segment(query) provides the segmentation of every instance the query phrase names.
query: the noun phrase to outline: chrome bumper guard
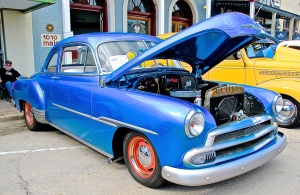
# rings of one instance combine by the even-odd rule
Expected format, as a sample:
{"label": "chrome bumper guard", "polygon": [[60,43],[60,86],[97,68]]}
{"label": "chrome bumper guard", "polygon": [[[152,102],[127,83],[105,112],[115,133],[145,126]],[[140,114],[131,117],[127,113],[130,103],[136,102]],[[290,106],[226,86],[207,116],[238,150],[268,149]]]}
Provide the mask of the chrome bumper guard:
{"label": "chrome bumper guard", "polygon": [[224,164],[218,166],[205,168],[201,169],[180,169],[167,166],[164,166],[161,173],[163,178],[173,183],[188,186],[199,186],[214,183],[234,177],[243,174],[256,168],[268,162],[275,157],[284,150],[287,144],[286,136],[282,133],[278,132],[277,139],[275,144],[263,150],[243,158]]}

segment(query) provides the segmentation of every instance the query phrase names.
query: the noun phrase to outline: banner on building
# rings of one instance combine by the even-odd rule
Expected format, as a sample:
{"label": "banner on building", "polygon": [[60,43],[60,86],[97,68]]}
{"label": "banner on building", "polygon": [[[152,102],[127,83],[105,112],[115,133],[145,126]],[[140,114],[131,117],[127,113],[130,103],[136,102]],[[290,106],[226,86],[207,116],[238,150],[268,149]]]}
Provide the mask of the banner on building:
{"label": "banner on building", "polygon": [[285,41],[287,38],[287,31],[276,31],[275,33],[275,37],[279,40],[281,41]]}
{"label": "banner on building", "polygon": [[292,36],[292,40],[300,40],[300,34],[295,34]]}

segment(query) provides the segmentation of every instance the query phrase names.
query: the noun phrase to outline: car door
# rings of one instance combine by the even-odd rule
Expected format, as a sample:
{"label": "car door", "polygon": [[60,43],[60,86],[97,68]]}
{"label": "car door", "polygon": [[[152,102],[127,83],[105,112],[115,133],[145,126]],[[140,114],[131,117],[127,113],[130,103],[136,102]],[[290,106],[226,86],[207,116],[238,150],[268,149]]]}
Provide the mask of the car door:
{"label": "car door", "polygon": [[57,127],[82,139],[88,141],[87,138],[90,131],[91,121],[91,100],[94,88],[99,86],[99,82],[98,69],[95,62],[93,53],[89,46],[77,44],[75,45],[68,45],[61,48],[61,56],[58,61],[56,73],[51,78],[51,86],[46,93],[48,110],[47,115],[50,122]]}

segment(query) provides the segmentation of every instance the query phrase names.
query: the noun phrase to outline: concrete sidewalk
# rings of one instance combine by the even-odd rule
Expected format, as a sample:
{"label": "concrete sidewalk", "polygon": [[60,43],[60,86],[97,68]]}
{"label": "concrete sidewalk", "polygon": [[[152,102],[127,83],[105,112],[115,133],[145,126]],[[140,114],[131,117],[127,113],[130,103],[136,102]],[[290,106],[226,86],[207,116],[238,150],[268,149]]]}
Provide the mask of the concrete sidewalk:
{"label": "concrete sidewalk", "polygon": [[0,99],[0,122],[3,121],[11,120],[22,119],[24,117],[22,112],[20,112],[17,108],[12,106],[12,104],[4,99]]}

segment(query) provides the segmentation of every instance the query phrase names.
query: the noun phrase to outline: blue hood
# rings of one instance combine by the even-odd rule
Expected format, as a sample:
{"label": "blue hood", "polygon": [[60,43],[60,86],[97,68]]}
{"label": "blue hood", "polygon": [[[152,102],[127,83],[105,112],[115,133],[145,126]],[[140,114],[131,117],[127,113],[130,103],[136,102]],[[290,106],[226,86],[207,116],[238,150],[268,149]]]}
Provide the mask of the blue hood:
{"label": "blue hood", "polygon": [[203,74],[235,52],[249,44],[258,40],[259,39],[269,39],[277,42],[278,40],[266,32],[263,27],[245,14],[232,12],[218,15],[203,21],[188,28],[180,32],[151,48],[140,55],[134,58],[112,73],[105,78],[105,81],[108,82],[116,80],[126,73],[126,72],[147,60],[159,58],[175,59],[189,63],[193,68],[193,74],[198,70],[198,74]]}

